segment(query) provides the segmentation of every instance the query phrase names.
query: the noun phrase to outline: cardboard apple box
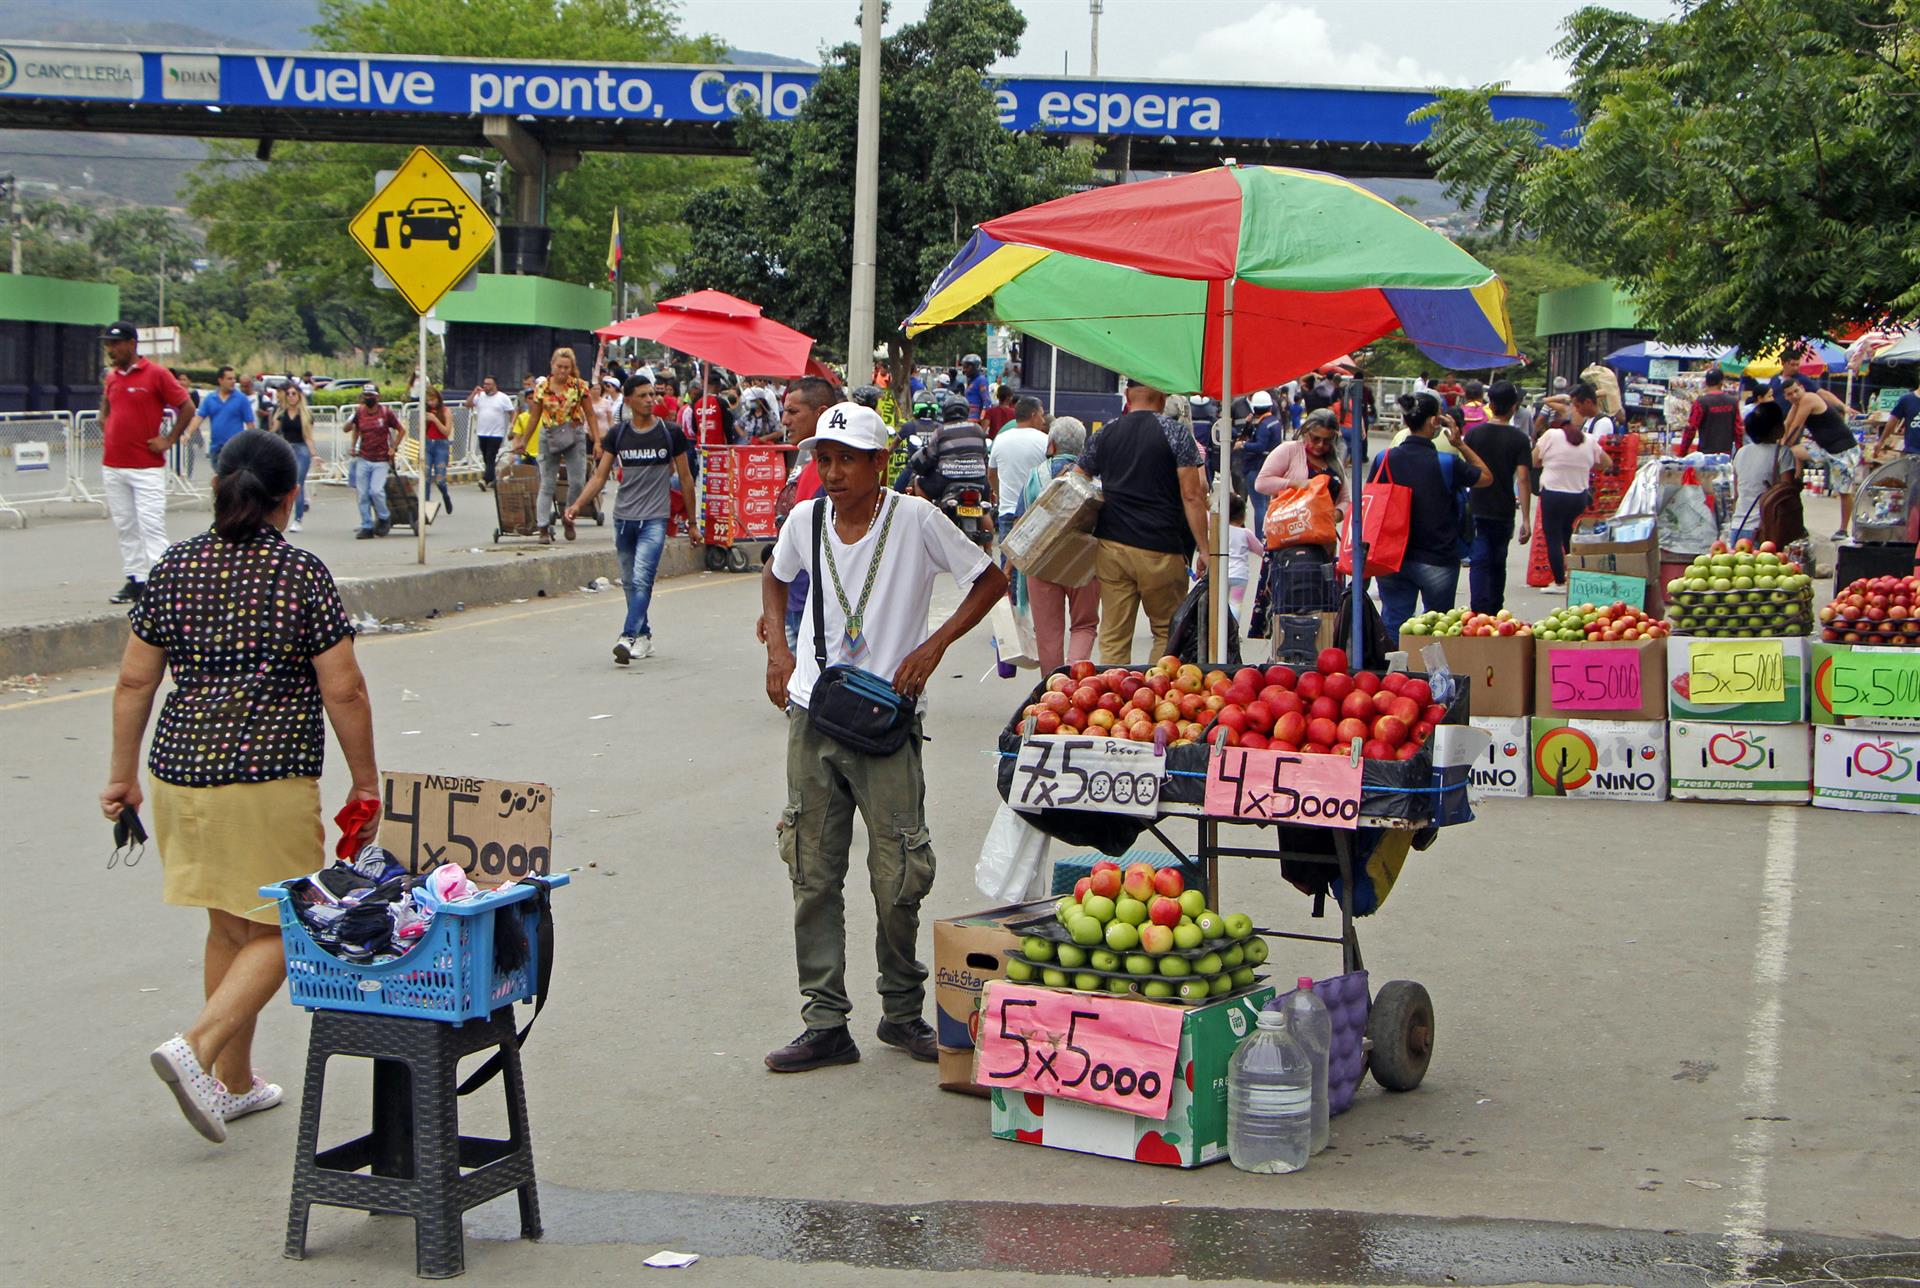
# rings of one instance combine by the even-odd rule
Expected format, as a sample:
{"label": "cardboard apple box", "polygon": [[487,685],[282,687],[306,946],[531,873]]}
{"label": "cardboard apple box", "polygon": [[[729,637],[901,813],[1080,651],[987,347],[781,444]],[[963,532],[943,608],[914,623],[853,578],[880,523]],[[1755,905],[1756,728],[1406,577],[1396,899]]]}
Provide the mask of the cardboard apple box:
{"label": "cardboard apple box", "polygon": [[943,1089],[983,1097],[988,1092],[974,1083],[974,1037],[982,992],[989,981],[1005,977],[1006,951],[1017,946],[1020,937],[1006,927],[1008,923],[1052,912],[1053,898],[1028,904],[1010,905],[973,914],[938,920],[933,927],[936,1028],[940,1056],[938,1064],[939,1084]]}
{"label": "cardboard apple box", "polygon": [[1833,689],[1831,671],[1836,659],[1846,654],[1910,656],[1914,649],[1817,642],[1811,645],[1810,674],[1810,701],[1812,722],[1816,725],[1839,726],[1851,729],[1916,734],[1920,734],[1920,711],[1908,711],[1895,706],[1869,713],[1839,714],[1833,710]]}
{"label": "cardboard apple box", "polygon": [[1463,635],[1420,641],[1421,649],[1439,645],[1449,670],[1470,683],[1471,693],[1468,711],[1471,717],[1525,717],[1534,713],[1534,639],[1530,636],[1467,636]]}
{"label": "cardboard apple box", "polygon": [[1691,691],[1690,648],[1700,637],[1671,635],[1667,640],[1666,672],[1668,711],[1670,719],[1715,723],[1801,723],[1807,719],[1807,686],[1809,643],[1805,637],[1783,637],[1773,640],[1781,646],[1784,695],[1780,701],[1717,704],[1694,702]]}
{"label": "cardboard apple box", "polygon": [[1920,735],[1830,727],[1815,729],[1813,806],[1861,812],[1894,812],[1920,815]]}
{"label": "cardboard apple box", "polygon": [[1672,798],[1682,800],[1727,801],[1779,804],[1806,804],[1812,797],[1812,729],[1806,724],[1741,723],[1674,720],[1669,728],[1669,781]]}
{"label": "cardboard apple box", "polygon": [[[1664,639],[1649,639],[1594,642],[1565,642],[1534,639],[1533,710],[1536,715],[1576,719],[1624,722],[1663,722],[1667,716],[1666,671],[1666,648]],[[1553,658],[1569,651],[1595,654],[1595,661],[1614,658],[1622,651],[1637,655],[1639,702],[1635,705],[1594,708],[1556,705],[1552,674]]]}
{"label": "cardboard apple box", "polygon": [[1537,716],[1531,720],[1532,790],[1536,797],[1629,801],[1662,801],[1668,796],[1667,724],[1663,721],[1625,721],[1578,719]]}
{"label": "cardboard apple box", "polygon": [[1487,732],[1491,742],[1469,770],[1468,787],[1470,799],[1475,802],[1497,798],[1527,798],[1532,792],[1531,733],[1529,717],[1481,716],[1476,714],[1470,717],[1472,727]]}

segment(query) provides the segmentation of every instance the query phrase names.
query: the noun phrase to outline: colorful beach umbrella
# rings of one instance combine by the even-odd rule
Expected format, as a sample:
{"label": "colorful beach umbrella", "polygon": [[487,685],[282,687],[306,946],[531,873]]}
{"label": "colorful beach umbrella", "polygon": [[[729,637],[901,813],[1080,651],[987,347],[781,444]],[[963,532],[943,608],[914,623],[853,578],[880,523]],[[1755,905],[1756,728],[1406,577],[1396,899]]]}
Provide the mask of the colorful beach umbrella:
{"label": "colorful beach umbrella", "polygon": [[1609,367],[1642,375],[1649,375],[1651,362],[1655,360],[1669,360],[1689,362],[1707,362],[1719,359],[1725,351],[1721,345],[1681,345],[1652,340],[1627,345],[1604,356],[1601,361]]}
{"label": "colorful beach umbrella", "polygon": [[954,319],[982,320],[976,307],[991,299],[984,316],[1168,392],[1221,396],[1225,362],[1230,356],[1232,388],[1241,391],[1278,384],[1341,357],[1399,328],[1440,367],[1495,368],[1517,362],[1503,285],[1490,269],[1397,206],[1338,176],[1286,167],[1232,165],[1196,173],[1081,192],[981,223],[904,324],[909,337]]}
{"label": "colorful beach umbrella", "polygon": [[1845,367],[1846,351],[1829,341],[1818,339],[1804,339],[1772,348],[1759,357],[1751,357],[1731,348],[1719,353],[1718,362],[1724,373],[1736,375],[1745,375],[1764,379],[1779,375],[1782,370],[1781,354],[1796,349],[1801,353],[1801,369],[1810,375],[1820,375]]}

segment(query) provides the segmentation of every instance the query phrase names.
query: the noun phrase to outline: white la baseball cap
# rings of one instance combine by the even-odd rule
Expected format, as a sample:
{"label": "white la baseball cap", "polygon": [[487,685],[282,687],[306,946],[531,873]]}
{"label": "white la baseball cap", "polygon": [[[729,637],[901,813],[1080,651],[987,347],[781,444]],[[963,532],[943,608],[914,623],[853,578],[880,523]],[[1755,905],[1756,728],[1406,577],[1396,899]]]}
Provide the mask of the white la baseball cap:
{"label": "white la baseball cap", "polygon": [[816,424],[814,437],[819,440],[839,442],[862,451],[885,450],[889,444],[889,435],[884,422],[874,410],[852,402],[842,402],[831,407],[821,414]]}

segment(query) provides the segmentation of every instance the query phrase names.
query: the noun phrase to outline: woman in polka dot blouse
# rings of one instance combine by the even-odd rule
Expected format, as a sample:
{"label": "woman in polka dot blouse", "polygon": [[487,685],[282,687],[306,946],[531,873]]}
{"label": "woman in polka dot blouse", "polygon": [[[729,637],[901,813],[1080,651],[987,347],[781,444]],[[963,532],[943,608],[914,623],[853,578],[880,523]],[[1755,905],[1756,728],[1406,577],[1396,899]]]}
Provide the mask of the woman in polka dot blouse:
{"label": "woman in polka dot blouse", "polygon": [[136,773],[140,744],[162,676],[170,669],[174,682],[156,726],[148,759],[155,839],[164,869],[163,898],[170,904],[204,907],[209,918],[204,967],[206,1004],[191,1026],[152,1053],[151,1062],[192,1125],[211,1141],[225,1141],[227,1122],[279,1103],[282,1089],[255,1076],[250,1052],[256,1017],[285,977],[282,944],[274,910],[256,892],[264,885],[313,872],[327,862],[318,788],[325,742],[322,714],[331,722],[352,778],[348,801],[379,798],[369,696],[353,652],[353,630],[325,564],[283,539],[300,492],[295,458],[286,441],[268,432],[244,431],[223,447],[216,474],[213,529],[170,547],[151,573],[146,594],[135,606],[113,705],[113,757],[100,805],[110,820],[146,801]]}

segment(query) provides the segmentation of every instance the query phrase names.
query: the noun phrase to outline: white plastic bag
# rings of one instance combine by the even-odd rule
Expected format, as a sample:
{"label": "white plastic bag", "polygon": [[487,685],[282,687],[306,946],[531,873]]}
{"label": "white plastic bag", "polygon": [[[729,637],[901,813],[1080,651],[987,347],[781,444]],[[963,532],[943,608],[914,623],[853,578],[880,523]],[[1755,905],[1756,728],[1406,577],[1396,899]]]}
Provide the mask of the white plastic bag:
{"label": "white plastic bag", "polygon": [[991,630],[998,658],[1001,663],[1026,668],[1037,668],[1039,664],[1036,637],[1030,619],[1018,612],[1006,598],[1002,597],[996,601],[990,613]]}
{"label": "white plastic bag", "polygon": [[996,905],[1040,899],[1048,892],[1050,875],[1046,861],[1050,838],[1033,826],[1009,805],[1002,802],[989,826],[976,868],[976,887]]}
{"label": "white plastic bag", "polygon": [[1614,517],[1655,514],[1660,510],[1662,466],[1657,459],[1641,463],[1615,511]]}

